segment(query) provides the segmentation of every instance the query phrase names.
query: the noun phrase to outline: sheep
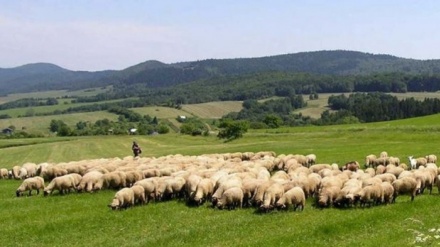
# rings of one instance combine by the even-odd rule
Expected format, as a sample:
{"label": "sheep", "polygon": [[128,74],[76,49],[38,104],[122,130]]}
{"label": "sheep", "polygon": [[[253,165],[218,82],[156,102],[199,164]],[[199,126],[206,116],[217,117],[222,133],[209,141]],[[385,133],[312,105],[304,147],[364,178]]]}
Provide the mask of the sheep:
{"label": "sheep", "polygon": [[108,206],[109,207],[113,210],[127,208],[134,205],[135,201],[135,199],[134,192],[132,188],[124,188],[116,192],[116,193],[112,201]]}
{"label": "sheep", "polygon": [[392,185],[394,189],[394,193],[392,202],[394,203],[396,199],[399,194],[405,194],[409,193],[411,196],[411,201],[413,201],[417,193],[417,192],[420,188],[420,181],[417,181],[415,178],[411,177],[403,177],[405,178],[398,179],[392,183]]}
{"label": "sheep", "polygon": [[274,182],[271,180],[269,180],[259,184],[256,189],[252,198],[251,201],[253,205],[259,207],[263,202],[263,197],[265,192]]}
{"label": "sheep", "polygon": [[242,183],[241,179],[235,177],[231,177],[224,180],[221,184],[217,189],[212,196],[211,201],[212,201],[212,205],[215,206],[218,200],[226,190],[230,188],[235,187],[241,188],[242,187]]}
{"label": "sheep", "polygon": [[19,175],[18,173],[19,179],[21,179],[23,180],[29,177],[27,171],[24,167],[21,167],[19,171]]}
{"label": "sheep", "polygon": [[372,154],[368,155],[367,155],[365,159],[365,167],[375,167],[375,163],[377,158],[376,155]]}
{"label": "sheep", "polygon": [[341,188],[337,186],[327,186],[322,188],[318,196],[318,206],[323,207],[327,207],[332,206],[339,195],[341,191]]}
{"label": "sheep", "polygon": [[382,151],[379,156],[381,158],[388,158],[388,153],[386,151]]}
{"label": "sheep", "polygon": [[264,193],[263,198],[263,204],[261,205],[259,209],[266,212],[272,209],[276,206],[276,202],[284,195],[284,186],[278,183],[273,183],[272,185],[268,187]]}
{"label": "sheep", "polygon": [[157,178],[146,178],[136,182],[134,185],[139,185],[143,187],[144,188],[145,198],[145,203],[148,203],[150,200],[151,199],[155,200],[156,198],[155,193],[158,182],[156,179]]}
{"label": "sheep", "polygon": [[57,166],[49,166],[39,174],[41,176],[47,180],[51,180],[56,177],[61,176],[67,175],[68,173],[69,172],[65,169]]}
{"label": "sheep", "polygon": [[95,185],[102,185],[103,183],[103,173],[102,173],[98,171],[90,171],[83,176],[77,188],[77,191],[80,192],[84,190],[84,191],[88,192],[92,192],[100,189],[100,187]]}
{"label": "sheep", "polygon": [[186,199],[189,199],[194,197],[193,195],[195,192],[198,184],[202,179],[202,177],[196,174],[191,174],[187,179],[185,185],[185,195]]}
{"label": "sheep", "polygon": [[301,211],[304,209],[306,201],[305,196],[305,194],[302,188],[298,187],[295,187],[285,192],[283,196],[276,202],[276,207],[278,208],[287,210],[291,204],[292,206],[293,204],[293,209],[295,212],[298,207]]}
{"label": "sheep", "polygon": [[0,179],[4,179],[8,178],[9,174],[7,169],[5,168],[1,168],[0,171]]}
{"label": "sheep", "polygon": [[258,185],[262,184],[268,180],[262,179],[258,179],[250,178],[252,179],[247,179],[243,180],[242,186],[243,194],[243,206],[251,206],[252,204],[252,199],[257,191]]}
{"label": "sheep", "polygon": [[307,167],[311,167],[310,166],[315,164],[316,162],[316,155],[314,154],[308,154],[307,156],[306,154],[307,162]]}
{"label": "sheep", "polygon": [[129,171],[125,172],[126,178],[126,184],[127,186],[131,186],[137,181],[144,179],[144,175],[143,172],[135,170],[131,170],[133,171]]}
{"label": "sheep", "polygon": [[133,190],[134,196],[134,203],[140,204],[141,205],[145,204],[146,200],[145,191],[143,186],[139,185],[134,185],[130,188]]}
{"label": "sheep", "polygon": [[381,186],[383,191],[383,203],[389,204],[393,202],[394,190],[394,188],[390,182],[382,182]]}
{"label": "sheep", "polygon": [[381,187],[382,182],[379,184],[374,184],[363,187],[361,191],[356,194],[355,197],[356,201],[360,201],[361,206],[365,206],[367,203],[369,207],[370,206],[374,203],[378,204],[383,202],[384,200],[384,195],[382,185]]}
{"label": "sheep", "polygon": [[426,166],[426,165],[428,162],[426,158],[424,157],[415,158],[412,156],[408,156],[409,161],[411,166],[411,169],[415,169],[421,166]]}
{"label": "sheep", "polygon": [[436,163],[437,159],[437,156],[433,154],[429,154],[431,155],[428,155],[425,157],[428,163]]}
{"label": "sheep", "polygon": [[395,181],[397,179],[395,175],[390,173],[386,173],[384,174],[380,174],[375,176],[376,178],[380,178],[382,181],[383,182],[387,182],[391,183]]}
{"label": "sheep", "polygon": [[20,168],[22,167],[18,166],[13,166],[12,170],[11,168],[12,178],[13,178],[17,180],[19,180],[20,179],[19,174]]}
{"label": "sheep", "polygon": [[348,162],[340,169],[345,170],[349,170],[355,172],[360,168],[359,165],[360,164],[356,161],[352,161]]}
{"label": "sheep", "polygon": [[241,188],[237,187],[233,187],[224,191],[224,192],[221,197],[217,202],[217,205],[216,203],[217,208],[222,209],[226,206],[229,210],[234,209],[238,206],[240,208],[242,208],[243,200],[243,192]]}
{"label": "sheep", "polygon": [[326,168],[331,169],[332,169],[332,166],[329,164],[314,164],[316,165],[311,165],[310,168],[309,168],[312,173],[317,173],[321,170]]}
{"label": "sheep", "polygon": [[36,176],[37,170],[37,165],[34,163],[26,163],[22,165],[22,169],[23,167],[26,171],[26,177],[32,177]]}
{"label": "sheep", "polygon": [[376,174],[382,174],[386,172],[386,167],[383,165],[379,165],[374,169],[376,170]]}
{"label": "sheep", "polygon": [[400,159],[397,157],[392,157],[392,156],[388,158],[389,165],[390,164],[392,164],[398,166],[400,165]]}
{"label": "sheep", "polygon": [[60,194],[63,194],[70,191],[70,189],[76,189],[75,186],[75,180],[73,176],[69,175],[65,175],[58,177],[54,178],[44,190],[44,196],[50,195],[54,192],[52,191],[58,190]]}
{"label": "sheep", "polygon": [[28,178],[23,181],[21,185],[17,188],[16,193],[17,198],[23,194],[23,192],[29,191],[29,194],[27,195],[31,196],[32,194],[32,190],[36,190],[38,196],[40,189],[43,189],[43,191],[45,187],[43,178],[38,176],[36,176],[34,177]]}
{"label": "sheep", "polygon": [[102,177],[103,181],[103,188],[120,189],[126,187],[127,183],[126,182],[126,173],[121,171],[114,171],[105,174],[104,173]]}
{"label": "sheep", "polygon": [[206,178],[204,179],[203,179],[198,183],[194,196],[193,200],[196,204],[198,206],[202,204],[205,200],[210,200],[213,193],[213,182],[211,179],[207,178]]}

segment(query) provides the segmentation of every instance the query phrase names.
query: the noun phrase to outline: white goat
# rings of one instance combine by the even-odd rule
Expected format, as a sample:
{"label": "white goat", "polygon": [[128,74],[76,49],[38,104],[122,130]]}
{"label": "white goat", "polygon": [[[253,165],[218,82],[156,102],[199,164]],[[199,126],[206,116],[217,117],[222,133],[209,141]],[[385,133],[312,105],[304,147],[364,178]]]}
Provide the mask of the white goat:
{"label": "white goat", "polygon": [[417,160],[412,156],[408,156],[409,161],[411,169],[416,169],[417,167]]}

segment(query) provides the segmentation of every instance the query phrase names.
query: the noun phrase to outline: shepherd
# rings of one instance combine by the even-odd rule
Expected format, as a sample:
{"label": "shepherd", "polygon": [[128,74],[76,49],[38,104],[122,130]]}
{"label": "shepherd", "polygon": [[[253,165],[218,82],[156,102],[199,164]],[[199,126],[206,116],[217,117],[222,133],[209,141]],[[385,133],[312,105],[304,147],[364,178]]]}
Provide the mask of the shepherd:
{"label": "shepherd", "polygon": [[133,142],[132,149],[134,156],[134,157],[138,157],[139,155],[140,153],[141,155],[142,151],[139,145],[134,141]]}

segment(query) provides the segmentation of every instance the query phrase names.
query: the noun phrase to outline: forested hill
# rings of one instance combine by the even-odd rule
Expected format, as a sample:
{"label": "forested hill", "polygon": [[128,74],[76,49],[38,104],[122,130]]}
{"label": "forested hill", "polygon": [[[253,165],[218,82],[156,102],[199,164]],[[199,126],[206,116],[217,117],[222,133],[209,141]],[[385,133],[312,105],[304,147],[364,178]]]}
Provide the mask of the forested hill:
{"label": "forested hill", "polygon": [[400,73],[416,75],[431,75],[440,73],[440,60],[418,60],[401,58],[389,55],[378,55],[353,51],[336,50],[338,51],[327,51],[305,52],[256,58],[214,59],[167,64],[157,61],[147,61],[120,71],[106,71],[92,72],[67,70],[52,64],[34,64],[8,69],[0,69],[0,92],[5,93],[57,89],[79,89],[109,85],[123,86],[136,84],[151,88],[163,88],[196,81],[216,79],[225,77],[278,72],[297,73],[307,73],[317,75],[333,75],[337,76],[356,75],[366,75],[386,73]]}

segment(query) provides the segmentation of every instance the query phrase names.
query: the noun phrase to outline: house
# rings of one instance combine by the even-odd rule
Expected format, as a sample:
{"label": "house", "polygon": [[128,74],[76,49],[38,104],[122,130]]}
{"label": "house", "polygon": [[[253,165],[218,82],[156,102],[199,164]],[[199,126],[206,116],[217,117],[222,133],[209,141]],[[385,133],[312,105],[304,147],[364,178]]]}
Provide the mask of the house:
{"label": "house", "polygon": [[7,135],[12,135],[14,130],[10,128],[6,128],[2,130],[2,134]]}

